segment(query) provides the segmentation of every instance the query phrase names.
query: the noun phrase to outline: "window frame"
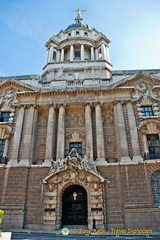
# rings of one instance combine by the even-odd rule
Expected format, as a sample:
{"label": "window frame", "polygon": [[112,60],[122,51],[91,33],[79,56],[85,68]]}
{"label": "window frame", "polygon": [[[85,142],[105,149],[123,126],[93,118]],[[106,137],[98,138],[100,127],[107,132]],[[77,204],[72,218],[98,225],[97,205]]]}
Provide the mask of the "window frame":
{"label": "window frame", "polygon": [[[5,139],[0,139],[0,157],[1,159],[3,156],[5,145]],[[1,144],[2,141],[4,143]]]}
{"label": "window frame", "polygon": [[81,57],[81,52],[79,51],[75,51],[75,57],[76,59],[80,59]]}
{"label": "window frame", "polygon": [[154,116],[154,114],[153,107],[151,105],[147,105],[145,106],[141,106],[141,111],[143,115],[141,116],[145,117],[149,117]]}
{"label": "window frame", "polygon": [[[82,142],[70,142],[69,145],[69,151],[70,153],[73,148],[74,148],[81,157],[82,155]],[[75,145],[79,145],[80,146],[75,146]],[[71,146],[72,145],[74,146]],[[80,151],[79,152],[79,150],[80,150]]]}
{"label": "window frame", "polygon": [[[3,110],[0,114],[0,122],[9,122],[10,114],[10,112],[4,111]],[[2,115],[5,114],[3,115],[8,114],[8,116],[7,117]],[[7,121],[4,120],[8,119],[7,120]]]}

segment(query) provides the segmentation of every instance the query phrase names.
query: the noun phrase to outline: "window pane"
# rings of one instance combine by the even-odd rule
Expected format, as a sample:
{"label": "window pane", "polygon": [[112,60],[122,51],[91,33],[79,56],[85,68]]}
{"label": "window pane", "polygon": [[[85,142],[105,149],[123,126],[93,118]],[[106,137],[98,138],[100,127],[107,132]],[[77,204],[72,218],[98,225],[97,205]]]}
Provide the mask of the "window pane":
{"label": "window pane", "polygon": [[5,144],[5,140],[0,140],[0,157],[4,156],[3,155],[4,148]]}
{"label": "window pane", "polygon": [[80,51],[76,51],[75,54],[75,58],[80,58]]}
{"label": "window pane", "polygon": [[143,115],[144,116],[154,116],[154,115],[153,111],[152,106],[145,106],[141,107]]}
{"label": "window pane", "polygon": [[69,151],[70,153],[73,148],[76,150],[78,154],[82,155],[82,143],[76,142],[74,143],[70,143],[70,147]]}
{"label": "window pane", "polygon": [[9,118],[10,112],[1,112],[0,122],[8,122],[9,120]]}

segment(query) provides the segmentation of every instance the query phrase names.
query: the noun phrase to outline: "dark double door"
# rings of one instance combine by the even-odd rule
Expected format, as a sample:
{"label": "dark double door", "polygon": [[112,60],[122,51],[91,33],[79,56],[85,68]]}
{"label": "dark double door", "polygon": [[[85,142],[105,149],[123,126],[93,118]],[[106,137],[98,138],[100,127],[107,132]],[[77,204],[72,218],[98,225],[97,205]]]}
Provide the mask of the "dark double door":
{"label": "dark double door", "polygon": [[87,195],[86,190],[82,187],[78,185],[71,185],[64,191],[62,201],[62,225],[87,225]]}

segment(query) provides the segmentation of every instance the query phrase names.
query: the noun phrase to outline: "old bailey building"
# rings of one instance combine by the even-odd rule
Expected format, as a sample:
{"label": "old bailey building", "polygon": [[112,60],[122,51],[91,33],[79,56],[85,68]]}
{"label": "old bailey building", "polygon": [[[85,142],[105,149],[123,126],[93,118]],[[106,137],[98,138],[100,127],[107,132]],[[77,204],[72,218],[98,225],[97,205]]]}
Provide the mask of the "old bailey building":
{"label": "old bailey building", "polygon": [[109,46],[110,40],[102,33],[84,23],[81,14],[82,10],[78,9],[76,15],[75,22],[49,39],[46,44],[47,56],[42,76],[36,75],[0,77],[0,208],[5,211],[2,228],[54,230],[66,226],[74,227],[79,225],[92,230],[92,218],[96,219],[98,229],[151,229],[155,231],[160,231],[160,118],[160,70],[144,70],[113,71],[109,56]]}

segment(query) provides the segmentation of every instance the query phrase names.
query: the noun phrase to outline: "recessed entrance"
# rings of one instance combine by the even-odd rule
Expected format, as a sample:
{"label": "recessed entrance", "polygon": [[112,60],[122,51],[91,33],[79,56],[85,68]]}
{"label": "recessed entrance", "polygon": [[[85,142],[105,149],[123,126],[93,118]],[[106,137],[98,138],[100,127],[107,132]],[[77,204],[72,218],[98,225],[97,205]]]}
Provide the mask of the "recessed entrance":
{"label": "recessed entrance", "polygon": [[78,185],[71,185],[64,191],[62,199],[62,225],[87,225],[87,194],[86,190],[82,187]]}

